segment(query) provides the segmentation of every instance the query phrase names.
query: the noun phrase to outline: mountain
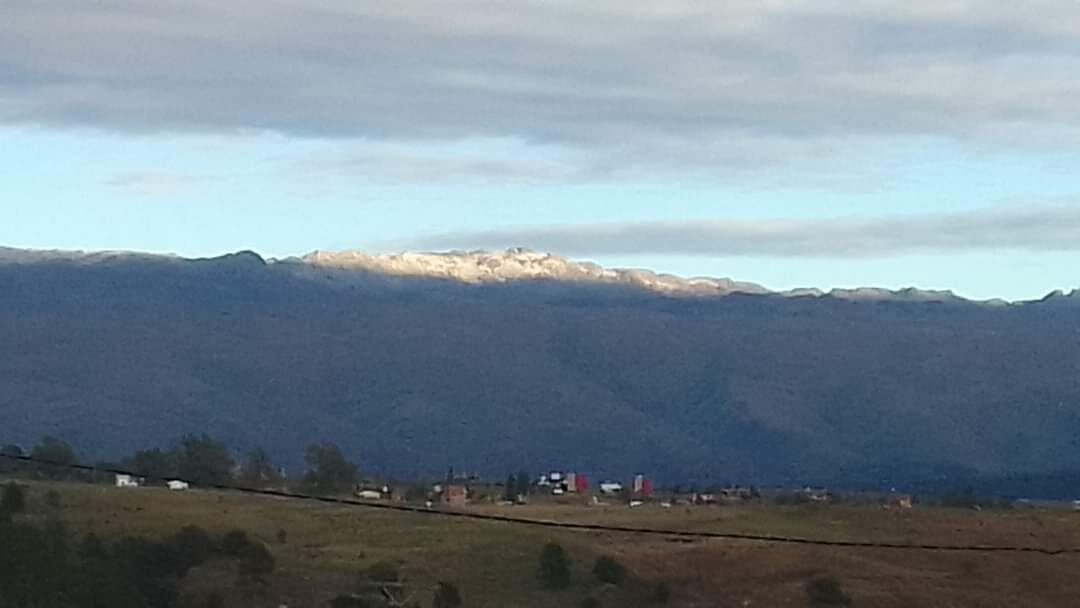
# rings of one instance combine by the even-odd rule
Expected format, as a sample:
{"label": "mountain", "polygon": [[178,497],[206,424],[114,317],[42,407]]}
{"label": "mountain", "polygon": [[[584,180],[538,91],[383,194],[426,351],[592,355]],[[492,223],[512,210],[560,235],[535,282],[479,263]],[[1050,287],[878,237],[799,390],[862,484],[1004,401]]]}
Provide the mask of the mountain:
{"label": "mountain", "polygon": [[241,449],[260,444],[295,470],[306,443],[334,440],[367,470],[392,474],[441,473],[447,466],[501,476],[510,470],[567,467],[610,477],[643,470],[661,481],[718,480],[894,485],[916,480],[1003,476],[1049,476],[1074,466],[1080,451],[1080,297],[1076,291],[1025,303],[974,303],[948,294],[913,290],[773,293],[754,285],[719,279],[686,280],[640,271],[614,271],[531,252],[368,255],[315,253],[300,259],[266,260],[251,252],[200,260],[136,254],[41,253],[0,249],[0,443],[30,444],[45,433],[67,438],[88,458],[114,458],[138,448],[167,444],[186,432],[208,432]]}

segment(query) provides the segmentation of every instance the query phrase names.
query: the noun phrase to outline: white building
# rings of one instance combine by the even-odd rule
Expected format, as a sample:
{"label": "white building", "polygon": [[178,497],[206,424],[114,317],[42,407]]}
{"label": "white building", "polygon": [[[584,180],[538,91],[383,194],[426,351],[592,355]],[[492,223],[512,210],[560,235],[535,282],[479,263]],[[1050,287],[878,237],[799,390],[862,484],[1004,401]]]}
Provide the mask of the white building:
{"label": "white building", "polygon": [[128,474],[115,474],[115,487],[137,487],[140,485],[138,479]]}
{"label": "white building", "polygon": [[166,483],[167,487],[171,490],[179,491],[180,490],[186,490],[190,488],[188,482],[180,480],[167,480]]}
{"label": "white building", "polygon": [[615,482],[601,482],[599,485],[600,492],[604,494],[614,494],[620,492],[623,488],[622,484]]}
{"label": "white building", "polygon": [[357,491],[355,495],[360,499],[369,500],[378,500],[382,498],[382,493],[376,490],[366,489]]}

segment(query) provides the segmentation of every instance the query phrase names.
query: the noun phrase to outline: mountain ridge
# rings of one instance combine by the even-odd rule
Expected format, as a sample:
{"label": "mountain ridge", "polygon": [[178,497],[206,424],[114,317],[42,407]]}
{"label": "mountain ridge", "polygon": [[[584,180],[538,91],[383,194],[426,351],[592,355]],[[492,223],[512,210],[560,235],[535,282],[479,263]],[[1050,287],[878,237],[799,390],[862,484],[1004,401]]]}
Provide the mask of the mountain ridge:
{"label": "mountain ridge", "polygon": [[1071,303],[1080,300],[1080,289],[1053,291],[1038,299],[1009,301],[1002,298],[975,300],[958,296],[950,290],[932,290],[909,287],[894,289],[875,287],[833,288],[827,291],[813,286],[775,291],[756,283],[721,277],[700,276],[686,277],[639,268],[607,268],[593,262],[573,260],[565,257],[519,247],[498,251],[483,250],[373,254],[357,250],[328,251],[316,250],[299,257],[265,258],[253,251],[244,250],[208,258],[187,258],[171,254],[153,254],[130,251],[35,250],[0,247],[0,264],[65,262],[82,263],[102,263],[134,259],[174,262],[200,262],[244,259],[251,262],[288,267],[303,265],[313,269],[370,272],[395,277],[410,277],[449,280],[475,285],[479,284],[534,280],[543,280],[625,285],[653,292],[677,296],[724,296],[736,294],[808,298],[830,297],[844,300],[945,302],[1000,306],[1039,302]]}
{"label": "mountain ridge", "polygon": [[367,469],[397,476],[444,471],[447,465],[504,476],[507,470],[566,468],[617,476],[643,470],[662,480],[816,481],[902,485],[905,480],[968,475],[1044,474],[1080,457],[1080,310],[1064,293],[1036,303],[1002,307],[906,300],[868,300],[733,293],[720,297],[677,297],[616,282],[536,280],[467,283],[454,280],[317,266],[298,260],[277,262],[244,252],[202,260],[118,255],[0,265],[0,443],[30,444],[46,433],[66,438],[89,458],[122,456],[135,449],[166,445],[184,433],[210,433],[240,450],[261,444],[289,467],[300,466],[305,444],[335,441]]}

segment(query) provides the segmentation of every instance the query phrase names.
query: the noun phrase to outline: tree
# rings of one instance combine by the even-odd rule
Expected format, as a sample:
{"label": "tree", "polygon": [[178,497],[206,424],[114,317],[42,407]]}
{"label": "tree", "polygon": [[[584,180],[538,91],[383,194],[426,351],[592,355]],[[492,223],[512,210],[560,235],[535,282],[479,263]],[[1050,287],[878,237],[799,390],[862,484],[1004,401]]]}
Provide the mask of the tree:
{"label": "tree", "polygon": [[[14,473],[20,470],[22,463],[14,459],[24,456],[23,450],[17,445],[10,444],[0,447],[0,474],[9,474]],[[4,458],[1,456],[8,456],[13,458]]]}
{"label": "tree", "polygon": [[592,572],[600,582],[621,585],[626,576],[626,570],[624,566],[614,558],[608,555],[601,555],[595,562]]}
{"label": "tree", "polygon": [[42,464],[38,466],[38,470],[41,475],[50,479],[66,479],[72,477],[72,470],[68,467],[77,463],[77,458],[74,451],[70,445],[63,441],[54,437],[47,436],[31,449],[31,458],[53,464]]}
{"label": "tree", "polygon": [[546,587],[555,589],[568,587],[570,581],[570,562],[568,556],[562,546],[556,543],[547,543],[542,549],[539,560],[539,578]]}
{"label": "tree", "polygon": [[0,492],[0,513],[12,514],[21,512],[25,510],[26,502],[25,490],[23,486],[14,482],[9,482],[3,486],[2,494]]}
{"label": "tree", "polygon": [[249,452],[241,468],[240,479],[241,483],[250,487],[258,487],[279,482],[278,474],[268,454],[260,447],[256,447]]}
{"label": "tree", "polygon": [[528,496],[531,491],[531,484],[530,482],[531,478],[526,471],[520,471],[516,478],[516,494],[524,496]]}
{"label": "tree", "polygon": [[176,454],[163,451],[157,447],[152,449],[137,451],[131,459],[130,467],[133,471],[150,479],[158,480],[178,476]]}
{"label": "tree", "polygon": [[177,470],[178,476],[195,484],[210,485],[226,485],[231,479],[234,462],[224,444],[204,434],[200,436],[190,435],[183,438],[177,454]]}
{"label": "tree", "polygon": [[508,501],[515,501],[517,494],[517,487],[515,475],[509,474],[505,486],[504,499]]}
{"label": "tree", "polygon": [[305,484],[316,491],[330,493],[339,492],[352,488],[355,484],[359,475],[357,466],[346,459],[337,446],[331,443],[309,445],[305,453],[305,461],[308,465],[309,469],[304,478]]}
{"label": "tree", "polygon": [[439,582],[436,588],[432,604],[433,608],[457,608],[462,605],[462,601],[460,593],[456,585],[450,582]]}

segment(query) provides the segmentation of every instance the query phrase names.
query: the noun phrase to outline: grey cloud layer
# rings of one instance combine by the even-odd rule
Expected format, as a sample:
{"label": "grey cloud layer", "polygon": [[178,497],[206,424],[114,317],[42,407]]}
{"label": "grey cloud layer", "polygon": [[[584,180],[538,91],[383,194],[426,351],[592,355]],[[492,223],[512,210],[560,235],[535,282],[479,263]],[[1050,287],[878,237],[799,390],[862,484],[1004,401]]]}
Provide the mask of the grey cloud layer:
{"label": "grey cloud layer", "polygon": [[764,136],[774,140],[865,136],[928,135],[999,141],[1038,132],[1060,134],[1080,126],[1080,3],[1056,0],[1006,5],[988,0],[879,3],[768,1],[720,2],[443,2],[406,0],[384,3],[325,0],[289,2],[195,0],[148,2],[141,0],[6,2],[0,22],[0,123],[98,127],[135,132],[269,130],[290,134],[394,139],[489,137],[561,144],[601,154],[600,165],[732,164],[726,141]]}
{"label": "grey cloud layer", "polygon": [[649,255],[800,257],[882,257],[906,254],[1008,250],[1049,251],[1080,251],[1080,208],[1061,206],[1018,209],[991,209],[949,214],[903,216],[865,219],[854,218],[827,220],[756,220],[681,222],[650,222],[619,224],[520,227],[476,232],[433,235],[408,243],[409,248],[438,250],[449,249],[495,249],[518,246],[568,255]]}

